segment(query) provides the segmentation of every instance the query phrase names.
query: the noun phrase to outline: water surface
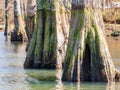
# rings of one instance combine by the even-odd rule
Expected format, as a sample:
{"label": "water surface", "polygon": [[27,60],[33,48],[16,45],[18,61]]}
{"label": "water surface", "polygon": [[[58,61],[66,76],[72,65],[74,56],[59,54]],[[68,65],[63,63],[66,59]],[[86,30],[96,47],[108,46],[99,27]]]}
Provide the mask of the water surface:
{"label": "water surface", "polygon": [[[25,50],[26,46],[26,43],[15,43],[17,42],[11,43],[10,40],[5,38],[2,31],[1,33],[0,31],[0,90],[119,90],[120,86],[120,83],[74,83],[64,82],[64,83],[59,80],[59,76],[57,79],[56,76],[62,75],[59,73],[61,73],[60,71],[52,70],[25,70],[23,69],[23,65],[25,58],[26,54]],[[108,40],[110,49],[112,56],[112,57],[117,68],[119,68],[120,66],[120,64],[117,62],[120,62],[120,44],[116,42],[115,43],[111,43],[108,38]]]}

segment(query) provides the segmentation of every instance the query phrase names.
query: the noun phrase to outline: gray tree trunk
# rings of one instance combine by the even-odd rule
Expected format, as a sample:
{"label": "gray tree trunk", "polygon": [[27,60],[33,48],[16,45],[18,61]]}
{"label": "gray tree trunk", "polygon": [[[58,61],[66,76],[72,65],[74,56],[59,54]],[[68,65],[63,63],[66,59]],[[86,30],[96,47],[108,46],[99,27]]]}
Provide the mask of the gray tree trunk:
{"label": "gray tree trunk", "polygon": [[57,65],[57,68],[61,68],[62,67],[62,63],[64,59],[66,51],[68,40],[70,20],[70,13],[68,9],[64,6],[66,3],[67,2],[63,3],[63,1],[59,0],[59,4],[58,2],[49,0],[49,1],[42,0],[36,4],[40,7],[38,7],[37,16],[37,27],[35,31],[31,41],[29,47],[27,54],[26,60],[24,65],[26,69],[27,68],[37,67],[38,66],[40,68],[55,68],[57,63],[58,64],[60,65]]}
{"label": "gray tree trunk", "polygon": [[116,71],[114,66],[110,55],[105,37],[103,32],[104,28],[103,18],[101,12],[102,7],[103,3],[101,0],[98,1],[94,0],[92,2],[83,0],[73,0],[72,4],[71,15],[70,33],[68,46],[67,51],[65,58],[64,71],[63,70],[62,80],[65,81],[76,81],[74,82],[81,81],[95,81],[104,82],[115,81],[116,77]]}
{"label": "gray tree trunk", "polygon": [[8,3],[9,5],[9,0],[5,0],[5,28],[4,35],[8,35],[9,29],[9,10]]}
{"label": "gray tree trunk", "polygon": [[62,63],[64,60],[64,66],[62,78],[63,81],[105,81],[103,82],[115,81],[119,80],[120,73],[119,75],[119,73],[115,68],[112,61],[108,48],[105,37],[103,32],[104,28],[103,18],[101,12],[104,3],[100,0],[96,1],[97,0],[92,0],[92,2],[87,0],[72,0],[72,4],[70,0],[59,0],[55,1],[47,0],[38,0],[37,4],[38,8],[37,13],[37,25],[31,40],[24,65],[25,68],[55,68],[57,63],[58,64],[58,68],[62,68]]}
{"label": "gray tree trunk", "polygon": [[[41,0],[37,2],[37,23],[36,28],[35,30],[29,46],[27,54],[26,60],[24,64],[24,67],[27,68],[55,68],[56,60],[56,26],[55,11],[51,10],[52,6],[52,2],[51,4],[50,0],[44,1],[46,0]],[[44,7],[45,6],[47,7]]]}
{"label": "gray tree trunk", "polygon": [[35,24],[36,18],[36,13],[37,9],[35,8],[37,8],[36,1],[34,0],[28,0],[27,3],[26,7],[27,6],[26,10],[27,8],[26,12],[27,10],[26,19],[25,20],[26,24],[25,28],[27,33],[28,41],[27,48],[26,46],[26,51],[27,51],[30,43],[31,37],[32,39],[33,31],[35,30],[35,26],[36,22]]}
{"label": "gray tree trunk", "polygon": [[24,27],[24,23],[21,15],[20,0],[14,0],[14,23],[15,25],[14,30],[11,35],[11,41],[27,41],[27,37],[26,32]]}
{"label": "gray tree trunk", "polygon": [[27,3],[27,12],[26,25],[26,29],[28,40],[29,42],[31,38],[34,30],[35,28],[35,22],[36,8],[36,1],[34,0],[28,0]]}

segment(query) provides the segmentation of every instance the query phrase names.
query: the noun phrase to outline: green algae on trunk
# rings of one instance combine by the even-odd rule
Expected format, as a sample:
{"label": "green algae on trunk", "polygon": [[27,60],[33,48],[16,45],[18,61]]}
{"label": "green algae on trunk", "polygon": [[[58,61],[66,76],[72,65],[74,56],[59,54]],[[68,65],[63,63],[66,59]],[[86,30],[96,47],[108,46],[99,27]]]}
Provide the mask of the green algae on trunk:
{"label": "green algae on trunk", "polygon": [[55,12],[53,11],[49,11],[49,10],[45,12],[46,14],[45,26],[44,39],[43,54],[42,65],[43,69],[44,67],[47,68],[52,67],[50,68],[55,68],[56,66],[56,57],[57,59],[56,54],[56,43],[57,45],[56,39],[57,41],[56,32],[56,25]]}
{"label": "green algae on trunk", "polygon": [[[28,38],[28,44],[26,48],[26,52],[28,50],[29,44],[33,34],[33,32],[35,30],[35,24],[36,24],[36,1],[35,0],[29,0],[27,1],[27,5],[26,6],[28,7],[26,8],[27,10],[24,11],[27,11],[27,13],[26,13],[27,15],[24,15],[24,17],[26,16],[25,23],[26,25],[25,26],[26,33]],[[24,4],[25,4],[25,1],[24,1]],[[24,14],[25,14],[25,13]]]}
{"label": "green algae on trunk", "polygon": [[[69,40],[67,52],[65,59],[64,72],[63,70],[62,80],[65,81],[87,81],[100,81],[105,82],[114,81],[115,75],[115,68],[112,62],[112,61],[108,48],[104,35],[103,31],[104,27],[101,11],[102,10],[96,9],[86,8],[80,9],[76,8],[78,9],[72,9],[71,20],[71,24]],[[77,12],[76,14],[73,12]],[[83,12],[80,12],[81,11]]]}
{"label": "green algae on trunk", "polygon": [[[83,19],[84,15],[84,10],[75,10],[71,12],[72,16],[71,14],[71,28],[69,37],[68,48],[66,53],[65,62],[63,75],[62,80],[65,81],[71,81],[72,78],[72,81],[76,81],[75,80],[79,81],[80,79],[78,74],[80,73],[79,70],[80,72],[80,68],[79,64],[80,62],[77,58],[81,59],[80,58],[82,57],[77,54],[80,53],[81,53],[81,56],[83,52],[82,49],[83,49],[82,44],[80,48],[79,46],[80,38],[82,35],[83,34],[79,34],[83,32],[82,29],[83,29],[84,21],[84,17]],[[74,75],[72,75],[73,77],[70,76],[74,71]],[[81,48],[81,50],[79,53],[78,49],[79,49]],[[75,64],[75,68],[73,68],[74,66]],[[82,42],[82,37],[81,40]],[[73,61],[74,60],[76,61]]]}
{"label": "green algae on trunk", "polygon": [[37,35],[36,35],[38,30],[36,29],[35,29],[29,44],[29,47],[27,53],[26,59],[24,63],[24,68],[33,68],[34,60],[34,53],[36,42]]}
{"label": "green algae on trunk", "polygon": [[[38,3],[37,12],[37,21],[36,30],[37,28],[36,38],[34,39],[36,44],[35,43],[35,47],[36,48],[32,49],[33,55],[31,55],[35,58],[33,58],[33,62],[32,65],[29,65],[30,59],[28,55],[27,57],[29,58],[25,60],[29,62],[25,62],[24,67],[27,68],[49,68],[47,69],[55,68],[56,62],[56,39],[57,41],[56,36],[56,26],[55,11],[54,12],[51,8],[50,10],[51,6],[48,5],[48,7],[42,7],[46,5],[46,3],[49,3],[49,1],[46,1],[38,0],[37,5]],[[30,48],[29,50],[28,48],[28,54],[29,52]],[[30,43],[32,43],[31,41]],[[29,47],[31,47],[30,45]]]}

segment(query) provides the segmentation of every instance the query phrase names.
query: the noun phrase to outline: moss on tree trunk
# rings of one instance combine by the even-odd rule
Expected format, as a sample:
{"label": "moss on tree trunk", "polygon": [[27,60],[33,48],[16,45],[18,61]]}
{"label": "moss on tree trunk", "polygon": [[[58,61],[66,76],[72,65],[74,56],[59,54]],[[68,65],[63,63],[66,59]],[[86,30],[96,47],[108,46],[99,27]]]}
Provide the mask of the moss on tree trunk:
{"label": "moss on tree trunk", "polygon": [[108,48],[105,37],[103,32],[104,28],[103,20],[101,12],[101,10],[97,8],[87,7],[85,5],[82,7],[76,4],[74,4],[72,5],[71,16],[71,24],[69,40],[68,47],[65,59],[64,69],[62,77],[62,81],[76,81],[74,82],[83,81],[93,81],[105,82],[114,81],[116,73],[115,72],[115,68],[112,61]]}
{"label": "moss on tree trunk", "polygon": [[[54,68],[56,67],[56,63],[61,65],[66,52],[67,45],[69,32],[70,14],[69,9],[68,12],[64,5],[62,6],[60,3],[60,2],[63,3],[61,0],[58,4],[58,2],[52,1],[39,0],[37,3],[38,4],[37,19],[37,28],[36,26],[37,31],[36,36],[37,36],[34,40],[36,44],[34,49],[32,49],[34,53],[34,54],[31,53],[34,58],[33,60],[33,64],[31,65],[32,64],[29,65],[30,61],[31,63],[31,59],[29,58],[29,54],[27,56],[25,64],[24,63],[25,68]],[[30,46],[29,46],[29,48],[32,47]],[[28,51],[28,54],[29,52],[30,49]],[[33,44],[29,44],[31,45]]]}
{"label": "moss on tree trunk", "polygon": [[[35,36],[37,37],[35,38],[33,37],[30,43],[29,50],[28,48],[28,52],[26,59],[26,61],[24,65],[25,68],[47,68],[52,69],[50,68],[55,68],[56,62],[56,47],[57,43],[56,42],[57,38],[56,33],[56,26],[55,11],[53,11],[49,5],[45,7],[43,7],[44,6],[47,4],[49,4],[49,1],[45,1],[39,0],[37,4],[38,4],[37,18],[37,27],[36,25],[37,32]],[[35,41],[34,44],[34,49],[32,49],[32,51],[31,50],[32,40]],[[33,57],[33,59],[31,63],[30,55],[28,54],[31,54]],[[38,6],[40,5],[39,4],[42,5],[42,7]],[[31,51],[32,52],[34,53],[28,53]],[[32,63],[32,65],[30,64]]]}
{"label": "moss on tree trunk", "polygon": [[[26,7],[27,5],[27,11],[25,10],[27,13],[27,15],[25,21],[26,23],[25,28],[28,39],[28,44],[26,48],[26,52],[27,51],[30,43],[30,41],[32,37],[33,33],[35,29],[36,19],[36,1],[34,0],[28,0],[27,3]],[[25,5],[25,0],[24,3]]]}
{"label": "moss on tree trunk", "polygon": [[[59,0],[55,2],[53,3],[52,1],[46,0],[38,0],[37,4],[38,8],[37,15],[37,24],[36,29],[32,38],[30,44],[27,54],[26,60],[24,64],[25,69],[26,68],[55,68],[56,66],[56,62],[61,65],[63,60],[64,62],[64,66],[62,78],[62,81],[95,81],[104,82],[115,81],[119,80],[120,75],[118,71],[117,72],[114,66],[110,55],[105,37],[103,32],[104,28],[103,18],[101,12],[101,8],[103,4],[104,3],[100,1],[102,0],[97,1],[93,0],[94,3],[88,2],[90,1],[86,2],[83,0],[73,0],[72,4],[72,8],[68,8],[69,5],[67,3],[69,2],[70,5],[70,1],[64,0],[63,1]],[[62,66],[58,66],[59,69]],[[69,31],[69,26],[70,28],[70,34]],[[95,5],[98,3],[98,6]],[[71,19],[71,23],[69,23],[70,21]],[[72,16],[69,18],[67,17]],[[67,43],[68,40],[68,45]],[[66,50],[67,47],[67,52]]]}

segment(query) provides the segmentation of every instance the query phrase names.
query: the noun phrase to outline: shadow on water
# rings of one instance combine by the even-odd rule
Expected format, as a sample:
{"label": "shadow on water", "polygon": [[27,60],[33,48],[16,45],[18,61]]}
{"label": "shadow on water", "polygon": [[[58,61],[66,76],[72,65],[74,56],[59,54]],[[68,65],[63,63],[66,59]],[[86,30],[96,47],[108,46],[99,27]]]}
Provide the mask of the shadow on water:
{"label": "shadow on water", "polygon": [[[60,79],[62,74],[62,70],[58,69],[59,70],[25,70],[23,69],[23,65],[25,58],[26,54],[25,50],[26,46],[26,43],[16,43],[18,42],[11,43],[8,37],[7,39],[6,39],[3,34],[5,33],[1,32],[0,33],[0,90],[81,90],[79,89],[84,90],[119,90],[120,86],[120,83],[86,83],[76,83],[62,82]],[[118,59],[120,59],[119,56]],[[120,64],[118,65],[119,67],[120,65]]]}

